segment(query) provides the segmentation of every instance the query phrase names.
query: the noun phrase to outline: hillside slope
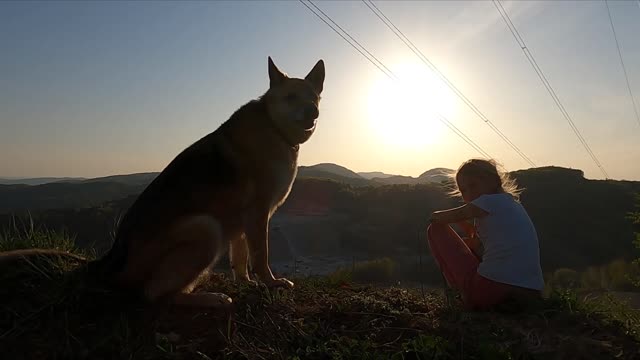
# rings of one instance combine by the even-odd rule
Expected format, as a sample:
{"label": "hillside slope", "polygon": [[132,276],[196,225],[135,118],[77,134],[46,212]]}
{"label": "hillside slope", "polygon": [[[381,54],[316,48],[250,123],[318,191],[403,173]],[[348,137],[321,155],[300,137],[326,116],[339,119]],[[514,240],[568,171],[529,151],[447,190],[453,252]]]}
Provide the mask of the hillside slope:
{"label": "hillside slope", "polygon": [[605,358],[636,359],[638,355],[638,312],[624,312],[625,324],[593,310],[569,296],[560,295],[529,308],[526,312],[513,312],[514,308],[504,308],[502,312],[471,313],[461,311],[454,303],[449,307],[438,292],[410,289],[356,285],[343,278],[298,278],[294,289],[288,290],[236,285],[216,275],[196,290],[223,291],[234,297],[234,307],[230,312],[210,311],[162,306],[151,307],[93,284],[80,272],[68,272],[82,265],[78,261],[64,258],[42,258],[30,264],[19,264],[0,272],[4,286],[0,288],[0,350],[6,359],[36,358],[41,359],[70,358],[110,359],[115,358],[148,359],[476,359],[601,359]]}

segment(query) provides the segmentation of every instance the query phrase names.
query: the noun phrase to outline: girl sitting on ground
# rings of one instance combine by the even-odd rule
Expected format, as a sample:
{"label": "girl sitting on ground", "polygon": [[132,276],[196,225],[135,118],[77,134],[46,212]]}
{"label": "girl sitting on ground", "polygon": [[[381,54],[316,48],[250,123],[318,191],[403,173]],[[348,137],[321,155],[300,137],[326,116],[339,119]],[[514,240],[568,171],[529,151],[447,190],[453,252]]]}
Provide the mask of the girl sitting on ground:
{"label": "girl sitting on ground", "polygon": [[[492,160],[472,159],[462,164],[455,175],[455,180],[457,187],[456,194],[462,197],[465,205],[456,208],[434,212],[431,216],[431,224],[428,229],[428,242],[432,253],[450,287],[460,291],[465,308],[473,310],[487,309],[499,304],[510,298],[539,297],[544,286],[544,282],[539,257],[539,245],[535,228],[527,213],[519,201],[519,190],[513,180],[505,173],[498,170],[496,162]],[[470,236],[464,240],[451,228],[450,224],[457,224]]]}

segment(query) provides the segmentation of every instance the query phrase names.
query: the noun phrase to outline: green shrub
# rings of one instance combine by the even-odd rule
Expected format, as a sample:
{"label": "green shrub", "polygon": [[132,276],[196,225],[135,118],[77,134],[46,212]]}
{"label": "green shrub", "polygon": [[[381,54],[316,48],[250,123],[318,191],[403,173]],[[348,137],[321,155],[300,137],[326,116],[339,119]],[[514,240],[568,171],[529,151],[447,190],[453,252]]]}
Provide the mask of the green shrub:
{"label": "green shrub", "polygon": [[360,262],[355,263],[351,268],[341,268],[329,275],[328,277],[330,281],[335,283],[352,281],[364,283],[387,282],[394,281],[396,264],[392,259],[386,257],[384,258]]}
{"label": "green shrub", "polygon": [[13,218],[11,224],[5,228],[0,233],[0,251],[7,251],[21,249],[39,248],[42,249],[53,249],[71,252],[78,252],[75,243],[75,239],[67,233],[63,231],[54,231],[41,226],[36,226],[31,218],[25,223],[19,223]]}

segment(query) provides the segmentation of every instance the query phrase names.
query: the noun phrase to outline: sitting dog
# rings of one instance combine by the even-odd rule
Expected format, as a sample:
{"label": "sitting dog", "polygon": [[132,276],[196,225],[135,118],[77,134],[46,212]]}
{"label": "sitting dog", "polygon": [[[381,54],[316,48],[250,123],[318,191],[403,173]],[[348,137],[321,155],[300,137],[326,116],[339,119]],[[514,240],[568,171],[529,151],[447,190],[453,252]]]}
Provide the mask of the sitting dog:
{"label": "sitting dog", "polygon": [[182,151],[141,194],[125,214],[119,225],[113,246],[105,256],[88,264],[90,272],[115,285],[142,294],[149,302],[164,301],[178,305],[212,307],[229,306],[231,298],[223,293],[192,292],[198,278],[215,264],[217,260],[229,250],[234,278],[240,281],[249,281],[248,262],[261,282],[269,286],[293,287],[293,283],[285,278],[275,278],[270,268],[268,253],[269,222],[272,215],[287,197],[296,176],[299,145],[307,141],[314,132],[319,114],[318,107],[325,77],[324,62],[320,60],[304,79],[292,78],[281,72],[269,57],[268,66],[270,86],[264,95],[243,105],[217,129]]}

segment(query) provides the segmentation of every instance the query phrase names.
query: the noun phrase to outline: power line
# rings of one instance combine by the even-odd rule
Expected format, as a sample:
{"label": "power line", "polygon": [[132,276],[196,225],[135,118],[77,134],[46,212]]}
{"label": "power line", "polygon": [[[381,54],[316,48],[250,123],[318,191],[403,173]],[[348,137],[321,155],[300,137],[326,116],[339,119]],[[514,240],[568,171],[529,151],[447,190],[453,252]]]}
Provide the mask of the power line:
{"label": "power line", "polygon": [[[627,87],[629,94],[633,107],[637,122],[640,126],[640,118],[634,96],[631,88],[629,79],[624,61],[622,55],[614,25],[612,18],[610,9],[608,4],[608,0],[605,0],[605,3],[607,10],[610,23],[614,37],[618,54],[625,78]],[[640,6],[640,0],[639,1]]]}
{"label": "power line", "polygon": [[587,142],[581,134],[568,113],[551,85],[541,69],[516,28],[505,9],[503,7],[499,0],[493,0],[493,3],[499,13],[515,39],[545,87],[549,93],[565,119],[567,120],[571,128],[591,158],[606,178],[609,178],[608,174],[589,146]]}
{"label": "power line", "polygon": [[345,41],[375,66],[386,75],[389,76],[389,74],[382,67],[372,60],[358,48],[351,42],[346,38],[335,28],[330,24],[310,7],[305,3],[301,0],[298,1],[304,5],[304,6],[329,27]]}
{"label": "power line", "polygon": [[606,178],[609,178],[603,167],[574,123],[557,95],[533,56],[508,14],[499,1],[493,0],[494,5],[517,42],[538,76],[556,104],[583,146],[584,146],[587,152],[599,168]]}
{"label": "power line", "polygon": [[313,7],[321,13],[333,24],[339,29],[365,52],[373,59],[383,68],[388,72],[391,73],[391,70],[388,68],[362,45],[346,31],[322,10],[311,1],[309,1]]}
{"label": "power line", "polygon": [[[316,5],[310,0],[307,1],[318,11],[315,11],[302,0],[299,0],[306,8],[322,21],[342,38],[346,42],[357,51],[383,73],[392,80],[396,81],[400,80],[395,74],[370,52],[346,31],[335,22],[330,16],[325,13]],[[448,128],[474,149],[487,158],[491,158],[492,157],[477,144],[440,113],[436,111],[436,114],[441,122],[445,124]],[[336,28],[337,26],[346,36],[342,35]],[[326,17],[328,21],[323,18],[320,13]],[[361,51],[358,46],[363,49]],[[332,26],[333,23],[336,27]]]}
{"label": "power line", "polygon": [[493,156],[491,156],[465,134],[460,130],[446,118],[442,115],[438,113],[440,120],[452,131],[468,144],[481,154],[486,158],[490,159]]}
{"label": "power line", "polygon": [[361,0],[415,55],[436,74],[479,118],[483,121],[522,158],[533,167],[537,165],[522,151],[494,124],[478,109],[476,105],[463,94],[428,58],[381,10],[371,1]]}
{"label": "power line", "polygon": [[[341,27],[328,15],[317,6],[310,0],[308,1],[312,6],[329,20],[333,24],[343,32],[344,32],[347,37],[353,41],[353,43],[340,34],[337,30],[326,21],[317,13],[303,2],[299,0],[305,6],[338,34],[368,60],[373,64],[387,76],[393,80],[399,81],[399,78],[387,67],[345,30]],[[491,156],[459,129],[454,125],[445,117],[441,113],[437,112],[440,121],[444,123],[447,127],[473,148],[487,158],[491,158]],[[355,43],[364,51],[360,51],[354,44]],[[366,52],[369,56],[365,55]]]}

